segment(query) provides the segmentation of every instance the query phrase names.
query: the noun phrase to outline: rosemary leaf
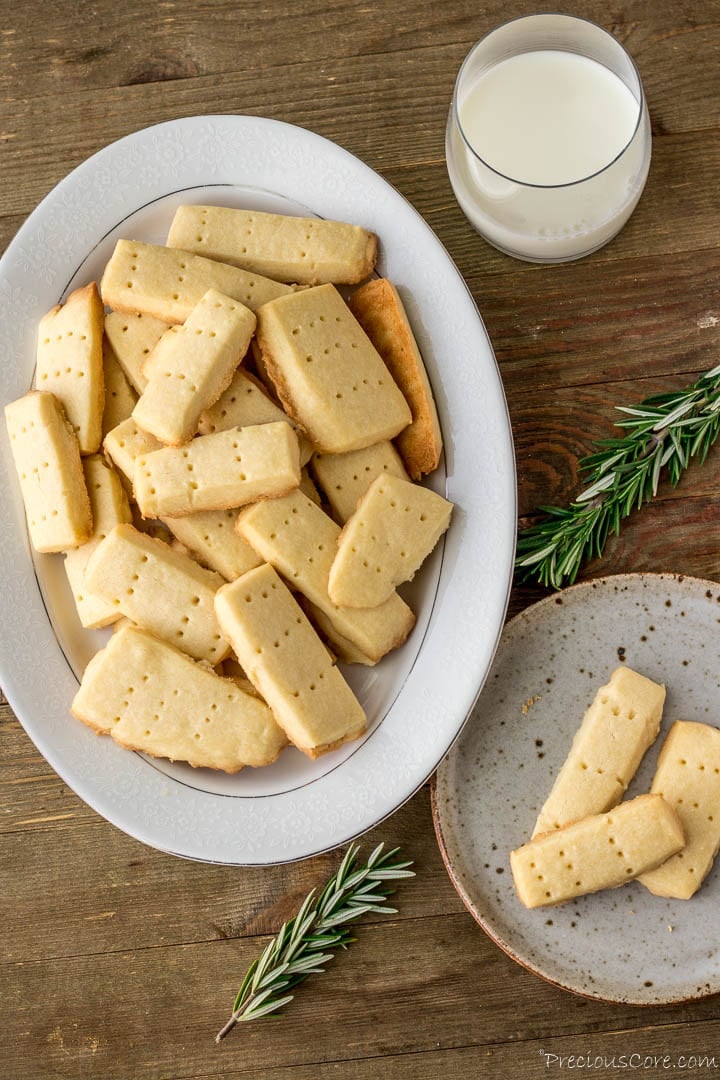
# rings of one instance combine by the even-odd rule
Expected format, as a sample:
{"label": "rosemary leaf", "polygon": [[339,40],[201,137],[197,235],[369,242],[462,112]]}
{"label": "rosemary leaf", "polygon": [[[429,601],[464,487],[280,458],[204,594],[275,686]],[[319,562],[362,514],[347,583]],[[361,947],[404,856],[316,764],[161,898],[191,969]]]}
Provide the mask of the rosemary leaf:
{"label": "rosemary leaf", "polygon": [[323,965],[333,959],[334,953],[320,950],[347,947],[354,939],[345,925],[368,913],[378,914],[395,913],[396,909],[385,905],[394,889],[381,883],[415,876],[410,861],[391,861],[400,849],[394,848],[384,854],[384,844],[377,845],[364,865],[358,863],[359,846],[351,844],[335,874],[329,880],[317,898],[314,889],[307,895],[296,915],[285,923],[278,933],[249,967],[234,1002],[231,1017],[215,1038],[218,1043],[240,1022],[246,1022],[273,1014],[292,1001],[294,995],[286,993],[311,975],[324,972]]}
{"label": "rosemary leaf", "polygon": [[694,458],[701,464],[720,433],[720,368],[719,364],[684,390],[653,395],[635,406],[617,406],[624,418],[615,423],[625,435],[596,441],[594,452],[580,460],[579,467],[587,476],[587,485],[568,507],[540,507],[546,518],[524,530],[518,537],[515,571],[519,581],[535,579],[538,583],[557,589],[573,582],[585,560],[600,557],[611,533],[618,534],[623,520],[655,496],[664,471],[672,486],[676,486]]}
{"label": "rosemary leaf", "polygon": [[251,1012],[249,1009],[245,1019],[259,1019],[267,1015],[274,1013],[279,1009],[293,1000],[293,995],[288,995],[282,998],[274,999],[263,1007],[253,1007]]}

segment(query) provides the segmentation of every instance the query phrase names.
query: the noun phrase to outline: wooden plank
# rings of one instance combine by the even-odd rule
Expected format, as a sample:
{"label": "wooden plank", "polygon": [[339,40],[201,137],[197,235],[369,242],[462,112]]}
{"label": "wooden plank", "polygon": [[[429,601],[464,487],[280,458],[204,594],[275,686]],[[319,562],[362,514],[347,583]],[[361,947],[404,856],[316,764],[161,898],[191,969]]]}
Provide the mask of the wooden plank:
{"label": "wooden plank", "polygon": [[[298,55],[316,65],[319,60],[402,56],[404,64],[410,52],[452,44],[454,72],[473,42],[503,21],[528,12],[523,0],[491,0],[480,8],[469,0],[447,5],[398,5],[390,0],[367,0],[359,14],[352,0],[310,0],[297,5],[244,5],[240,19],[237,5],[226,0],[194,5],[164,3],[159,11],[135,0],[118,6],[103,5],[89,40],[86,23],[66,5],[43,0],[19,6],[11,0],[0,3],[0,23],[3,27],[3,62],[0,68],[0,92],[25,97],[55,96],[79,88],[96,91],[116,86],[186,80],[229,73],[247,65],[248,57],[259,71],[298,64]],[[718,40],[717,17],[696,8],[689,14],[666,2],[657,4],[650,21],[643,0],[623,4],[622,10],[611,11],[599,0],[582,3],[582,14],[612,31],[632,53],[644,77],[650,101],[670,84],[674,92],[661,119],[665,130],[672,124],[687,125],[691,118],[686,109],[670,107],[688,96],[697,105],[697,121],[706,128],[711,123],[712,83],[708,68]]]}
{"label": "wooden plank", "polygon": [[0,831],[22,831],[30,826],[37,827],[42,823],[47,827],[56,827],[54,823],[96,819],[94,812],[75,801],[70,791],[45,761],[26,735],[8,705],[3,705],[0,711],[0,734],[3,746],[3,754],[0,760]]}
{"label": "wooden plank", "polygon": [[[236,4],[222,0],[209,4],[189,5],[166,3],[160,13],[141,3],[131,2],[121,6],[105,6],[102,19],[97,20],[90,43],[82,20],[69,20],[63,5],[40,1],[11,12],[12,0],[5,0],[3,25],[14,23],[5,40],[6,63],[0,79],[0,90],[21,88],[25,95],[37,97],[78,88],[98,90],[116,86],[156,83],[223,74],[245,67],[248,56],[259,70],[296,64],[300,58],[317,64],[318,60],[417,48],[460,38],[461,48],[469,41],[469,8],[464,20],[447,20],[439,10],[428,9],[420,22],[413,13],[384,2],[365,4],[364,17],[357,20],[355,5],[349,0],[316,0],[298,5],[285,5],[278,25],[278,5],[244,5],[241,15]],[[494,4],[496,14],[502,5]]]}
{"label": "wooden plank", "polygon": [[[720,1068],[720,1022],[714,1020],[701,1024],[671,1025],[634,1031],[626,1031],[465,1047],[449,1050],[418,1052],[406,1055],[349,1060],[338,1063],[317,1062],[307,1066],[266,1070],[253,1074],[254,1080],[328,1080],[338,1076],[341,1067],[343,1080],[376,1080],[381,1069],[383,1080],[436,1080],[441,1076],[450,1080],[535,1080],[540,1074],[561,1076],[566,1072],[584,1071],[590,1075],[610,1076],[615,1072],[637,1072],[651,1080],[667,1075],[667,1071],[682,1070],[702,1075]],[[234,1070],[222,1073],[225,1080],[247,1076],[248,1072]],[[209,1080],[215,1073],[204,1073],[191,1080]]]}
{"label": "wooden plank", "polygon": [[[578,576],[578,581],[622,573],[665,573],[684,574],[714,583],[718,581],[717,537],[720,524],[720,500],[702,495],[696,498],[666,499],[651,503],[624,520],[619,537],[611,536],[602,558],[585,564]],[[508,612],[509,619],[552,591],[535,584],[515,585],[511,594]]]}
{"label": "wooden plank", "polygon": [[[156,83],[151,95],[143,85],[107,88],[101,95],[75,88],[43,100],[42,109],[32,97],[0,102],[0,132],[6,132],[0,204],[3,213],[26,213],[50,187],[96,150],[133,130],[180,116],[229,112],[264,116],[302,125],[333,139],[377,168],[402,156],[413,162],[429,155],[437,159],[442,155],[445,122],[456,70],[464,50],[441,48],[410,52],[403,63],[404,77],[413,86],[417,104],[405,102],[406,88],[383,59],[372,55],[329,60],[320,67],[315,60],[294,63],[290,79],[286,65],[268,69],[260,80],[254,69]],[[83,115],[82,128],[66,124],[67,113]],[[369,93],[358,100],[357,85],[367,86]],[[408,107],[413,120],[409,126],[406,121]]]}
{"label": "wooden plank", "polygon": [[[519,514],[521,519],[533,514],[539,505],[564,505],[578,495],[587,484],[589,476],[578,471],[578,459],[595,451],[595,442],[607,438],[622,437],[623,431],[615,424],[624,417],[617,406],[634,406],[650,395],[683,390],[701,373],[697,372],[686,375],[651,376],[633,381],[623,380],[613,384],[611,392],[606,386],[595,384],[550,390],[544,388],[534,393],[516,392],[509,398],[518,478]],[[696,460],[691,464],[676,488],[664,481],[659,487],[657,500],[684,499],[720,493],[720,447],[712,447],[702,467]]]}
{"label": "wooden plank", "polygon": [[[187,114],[246,112],[295,122],[338,141],[387,176],[423,213],[452,253],[478,301],[499,356],[516,437],[521,514],[528,517],[540,501],[562,502],[577,490],[577,457],[612,428],[613,406],[686,381],[719,361],[720,315],[717,292],[720,210],[717,204],[720,13],[715,3],[580,0],[576,12],[609,26],[632,50],[645,81],[655,134],[649,185],[631,222],[615,241],[584,262],[553,268],[520,264],[494,251],[473,233],[455,203],[444,166],[444,126],[455,74],[470,44],[493,25],[528,10],[523,0],[451,0],[447,3],[329,0],[242,6],[227,0],[94,3],[0,1],[0,252],[42,196],[90,153],[132,130]],[[87,1076],[108,1080],[231,1077],[271,1080],[396,1077],[524,1080],[563,1069],[540,1053],[714,1053],[720,1034],[720,999],[664,1009],[640,1010],[585,1001],[557,990],[510,962],[476,926],[449,884],[433,837],[426,787],[365,841],[397,841],[417,863],[419,878],[402,886],[397,917],[364,921],[354,947],[303,988],[283,1020],[242,1027],[218,1048],[212,1038],[226,1018],[243,970],[313,884],[320,884],[337,863],[338,851],[294,866],[247,870],[190,863],[150,850],[105,823],[54,775],[0,699],[0,859],[4,868],[0,976],[6,1019],[2,1073],[19,1080]],[[627,523],[601,562],[582,571],[586,577],[614,571],[671,569],[717,577],[719,450]],[[514,588],[510,611],[534,601],[544,589]]]}
{"label": "wooden plank", "polygon": [[[131,131],[178,116],[230,111],[268,116],[299,124],[336,140],[376,168],[427,159],[440,160],[444,152],[444,129],[455,76],[466,50],[466,43],[411,48],[404,52],[400,75],[381,53],[328,58],[320,67],[315,59],[292,63],[292,78],[287,78],[287,65],[270,62],[261,81],[253,69],[157,81],[150,96],[142,83],[107,87],[101,94],[85,88],[81,80],[43,97],[41,108],[35,95],[8,94],[0,107],[0,129],[4,148],[0,208],[3,213],[26,213],[55,183],[96,150]],[[658,132],[706,131],[715,114],[708,108],[714,77],[711,65],[690,66],[700,53],[713,56],[720,41],[720,27],[709,26],[695,42],[695,32],[659,38],[653,48],[664,47],[669,55],[654,57],[654,64],[673,63],[673,70],[692,79],[692,96],[685,85],[656,88],[657,102],[650,101],[660,117]],[[681,42],[690,50],[690,57],[673,55]],[[82,115],[82,126],[67,123],[68,115]],[[675,119],[673,109],[679,94],[684,106]],[[359,102],[356,90],[358,84],[367,88]]]}
{"label": "wooden plank", "polygon": [[[338,864],[343,851],[332,852],[296,865],[237,869],[175,858],[140,844],[97,816],[44,763],[31,757],[29,765],[18,756],[3,766],[0,778],[0,862],[15,871],[14,902],[0,926],[0,956],[13,959],[33,959],[124,950],[131,941],[138,947],[252,936],[277,931],[284,920],[292,916],[309,889],[322,885]],[[375,844],[400,845],[405,856],[413,860],[418,878],[407,883],[398,893],[399,918],[411,920],[428,915],[454,913],[464,910],[448,879],[433,835],[427,786],[388,820],[361,840],[367,854]],[[51,891],[41,887],[49,866],[55,867]],[[143,897],[143,908],[135,907],[138,896]]]}
{"label": "wooden plank", "polygon": [[513,289],[513,275],[484,278],[469,276],[469,285],[480,300],[483,317],[495,350],[508,396],[536,392],[541,389],[616,382],[651,374],[699,373],[717,364],[720,324],[715,283],[720,262],[717,250],[709,250],[676,254],[672,259],[638,258],[597,267],[590,260],[544,268],[542,273],[520,278]]}
{"label": "wooden plank", "polygon": [[[713,250],[674,252],[672,259],[657,260],[658,253],[625,261],[619,269],[616,261],[595,263],[594,257],[576,264],[528,269],[515,263],[503,274],[486,274],[469,262],[470,250],[463,250],[459,265],[478,302],[501,368],[505,387],[512,402],[516,393],[535,393],[545,389],[618,380],[680,370],[693,375],[716,364],[720,339],[720,313],[715,286],[720,258]],[[481,256],[490,248],[475,237]],[[685,241],[698,242],[699,235]],[[495,260],[506,258],[494,252]],[[693,210],[692,221],[700,220]]]}
{"label": "wooden plank", "polygon": [[[626,228],[607,246],[591,256],[588,262],[596,267],[630,257],[659,255],[705,248],[709,239],[720,226],[720,209],[713,195],[713,183],[720,165],[720,147],[701,132],[658,137],[655,142],[653,162],[647,186],[638,207]],[[443,156],[383,167],[384,175],[425,217],[428,222],[438,233],[461,270],[479,280],[478,296],[482,303],[484,277],[491,274],[530,274],[539,272],[536,266],[519,262],[499,253],[476,234],[457,206],[448,179]],[[2,216],[0,211],[0,252],[5,247],[24,220],[24,213]],[[59,174],[48,181],[48,186],[62,178]],[[29,212],[35,207],[28,203],[24,211]]]}
{"label": "wooden plank", "polygon": [[15,214],[6,216],[0,215],[0,255],[2,255],[24,221],[26,216],[23,214]]}
{"label": "wooden plank", "polygon": [[652,572],[684,573],[715,581],[718,577],[717,538],[720,521],[720,503],[718,499],[698,498],[651,504],[642,511],[627,520],[619,536],[610,538],[605,559],[586,568],[585,577],[594,577],[609,573]]}
{"label": "wooden plank", "polygon": [[427,1051],[546,1039],[550,1018],[554,1038],[576,1036],[568,1042],[583,1047],[585,1034],[718,1019],[718,1000],[641,1010],[589,1001],[559,990],[522,970],[495,947],[466,914],[364,927],[352,948],[329,963],[326,973],[303,985],[280,1023],[245,1025],[218,1048],[211,1041],[228,1016],[239,981],[262,941],[228,941],[139,949],[131,946],[123,952],[3,965],[0,971],[3,1000],[12,1004],[6,1015],[5,1070],[15,1080],[35,1080],[46,1072],[124,1080],[130,1077],[193,1077],[207,1073],[211,1061],[224,1072],[258,1072],[275,1067],[409,1054]]}
{"label": "wooden plank", "polygon": [[[628,258],[667,255],[715,246],[712,239],[720,227],[720,208],[714,194],[714,184],[720,164],[720,146],[702,133],[690,132],[655,136],[653,144],[653,156],[647,184],[640,201],[628,224],[613,241],[583,262],[601,273],[606,263]],[[492,274],[525,274],[526,280],[521,287],[528,288],[533,280],[529,275],[544,275],[547,268],[517,261],[495,250],[474,232],[457,205],[447,175],[443,155],[436,159],[384,168],[384,174],[416,207],[440,236],[464,275],[473,277],[477,296],[482,309],[485,277]]]}

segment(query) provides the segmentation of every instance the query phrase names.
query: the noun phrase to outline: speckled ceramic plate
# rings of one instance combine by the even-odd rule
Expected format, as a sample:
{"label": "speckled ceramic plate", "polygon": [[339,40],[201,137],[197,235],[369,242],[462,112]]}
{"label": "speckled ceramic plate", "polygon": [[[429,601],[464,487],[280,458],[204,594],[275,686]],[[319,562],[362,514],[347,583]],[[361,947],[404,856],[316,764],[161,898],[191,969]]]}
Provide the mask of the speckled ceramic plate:
{"label": "speckled ceramic plate", "polygon": [[341,844],[375,826],[409,797],[435,769],[465,721],[489,669],[502,628],[512,574],[516,520],[514,463],[510,427],[500,378],[482,320],[460,274],[427,223],[385,180],[341,147],[304,129],[255,116],[198,116],[161,124],[128,136],[97,153],[56,187],[24,224],[0,261],[0,403],[17,398],[32,385],[38,319],[72,288],[98,278],[119,237],[164,243],[177,204],[195,202],[342,219],[370,227],[380,238],[379,272],[396,281],[414,327],[436,396],[445,445],[444,461],[429,482],[458,505],[449,532],[405,592],[418,618],[409,640],[373,668],[356,665],[345,672],[369,716],[366,737],[313,761],[288,748],[273,765],[232,776],[127,752],[69,717],[69,707],[85,665],[109,633],[81,631],[59,555],[31,557],[17,480],[3,423],[0,427],[0,482],[6,495],[0,520],[0,677],[5,693],[30,736],[53,767],[76,792],[110,821],[151,846],[191,858],[235,864],[264,864],[302,858]]}
{"label": "speckled ceramic plate", "polygon": [[664,733],[677,718],[720,724],[720,585],[683,576],[640,574],[608,577],[567,589],[534,605],[508,623],[487,682],[468,724],[438,770],[432,798],[437,836],[449,874],[464,903],[488,935],[517,962],[563,988],[598,999],[635,1004],[660,1004],[701,998],[720,991],[720,865],[716,867],[692,901],[676,901],[653,896],[636,882],[556,907],[527,911],[516,897],[509,865],[509,852],[528,840],[537,814],[568,751],[570,742],[594,694],[620,661],[668,687],[661,734],[645,758],[627,796],[648,790]]}

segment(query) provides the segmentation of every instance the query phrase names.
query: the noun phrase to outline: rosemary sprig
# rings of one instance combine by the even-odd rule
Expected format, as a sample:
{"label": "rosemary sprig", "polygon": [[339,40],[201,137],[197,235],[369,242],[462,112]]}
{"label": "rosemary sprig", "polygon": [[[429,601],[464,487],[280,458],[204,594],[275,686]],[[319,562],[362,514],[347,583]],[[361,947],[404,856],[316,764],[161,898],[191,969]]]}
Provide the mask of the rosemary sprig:
{"label": "rosemary sprig", "polygon": [[617,407],[627,417],[615,424],[627,433],[621,438],[609,438],[595,442],[596,452],[579,460],[579,467],[589,474],[589,484],[567,508],[541,506],[548,518],[523,530],[518,539],[515,567],[518,580],[536,579],[540,584],[557,589],[573,582],[584,560],[601,556],[610,533],[619,534],[621,521],[655,495],[664,469],[671,484],[675,487],[693,457],[703,462],[720,431],[720,364],[682,391],[651,396],[634,407]]}
{"label": "rosemary sprig", "polygon": [[288,992],[312,974],[324,971],[323,965],[334,957],[330,949],[345,948],[354,940],[347,924],[367,913],[395,913],[396,909],[385,904],[394,889],[384,883],[414,876],[410,861],[391,861],[400,848],[394,848],[384,854],[382,842],[372,852],[364,865],[358,865],[359,845],[351,844],[337,872],[330,878],[317,899],[313,889],[306,897],[296,915],[284,924],[259,957],[250,965],[235,1000],[231,1017],[216,1036],[216,1042],[220,1042],[238,1022],[254,1020],[275,1012],[293,1000],[294,995]]}

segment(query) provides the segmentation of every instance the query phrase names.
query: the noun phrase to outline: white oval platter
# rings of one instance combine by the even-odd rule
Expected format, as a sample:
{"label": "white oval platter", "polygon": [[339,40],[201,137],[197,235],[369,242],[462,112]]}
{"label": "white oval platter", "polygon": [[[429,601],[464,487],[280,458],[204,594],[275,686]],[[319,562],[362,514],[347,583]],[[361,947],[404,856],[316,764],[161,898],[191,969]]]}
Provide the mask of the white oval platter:
{"label": "white oval platter", "polygon": [[71,718],[68,710],[83,668],[106,637],[80,630],[58,555],[32,558],[6,432],[0,432],[0,466],[7,498],[0,528],[3,568],[0,596],[0,677],[7,698],[33,741],[60,776],[92,807],[127,833],[156,848],[194,859],[244,865],[291,861],[321,852],[356,837],[387,817],[429,777],[460,731],[491,665],[505,614],[514,554],[516,507],[513,448],[505,400],[493,352],[475,304],[449,256],[424,220],[383,178],[342,148],[311,132],[276,121],[246,116],[202,116],[168,122],[127,136],[88,159],[51,192],[21,228],[0,263],[0,385],[3,404],[25,393],[32,385],[37,321],[73,288],[99,277],[118,237],[163,243],[177,204],[200,202],[348,220],[377,232],[381,244],[378,271],[394,280],[408,309],[436,395],[445,444],[445,462],[430,482],[457,505],[450,532],[406,592],[419,620],[406,645],[376,667],[345,669],[370,718],[366,737],[313,763],[291,748],[271,767],[228,776],[128,753]]}

